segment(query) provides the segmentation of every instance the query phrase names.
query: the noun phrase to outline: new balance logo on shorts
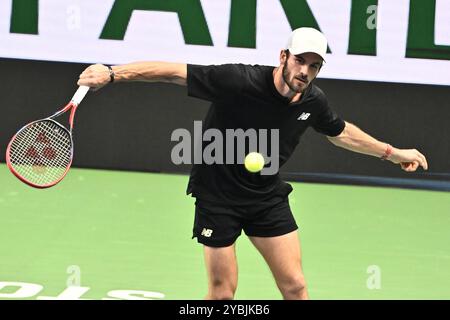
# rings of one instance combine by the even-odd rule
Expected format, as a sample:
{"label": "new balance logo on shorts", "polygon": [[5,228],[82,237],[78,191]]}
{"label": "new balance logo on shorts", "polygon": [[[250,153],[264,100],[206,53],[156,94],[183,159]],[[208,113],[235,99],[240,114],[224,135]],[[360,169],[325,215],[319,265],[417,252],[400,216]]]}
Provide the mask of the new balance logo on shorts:
{"label": "new balance logo on shorts", "polygon": [[202,236],[207,237],[211,237],[211,236],[213,232],[213,230],[204,228],[203,229],[201,233]]}
{"label": "new balance logo on shorts", "polygon": [[303,112],[297,119],[298,120],[307,120],[309,118],[310,114],[311,113],[307,113]]}

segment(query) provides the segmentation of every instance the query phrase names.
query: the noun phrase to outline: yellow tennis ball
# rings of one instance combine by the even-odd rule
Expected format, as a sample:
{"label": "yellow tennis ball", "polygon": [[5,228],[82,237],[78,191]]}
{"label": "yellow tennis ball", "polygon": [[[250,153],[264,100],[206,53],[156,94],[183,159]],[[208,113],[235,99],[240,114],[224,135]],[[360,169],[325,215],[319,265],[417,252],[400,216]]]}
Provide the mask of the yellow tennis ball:
{"label": "yellow tennis ball", "polygon": [[256,152],[251,152],[245,157],[244,164],[246,169],[250,172],[255,173],[261,171],[264,166],[264,158],[260,153]]}

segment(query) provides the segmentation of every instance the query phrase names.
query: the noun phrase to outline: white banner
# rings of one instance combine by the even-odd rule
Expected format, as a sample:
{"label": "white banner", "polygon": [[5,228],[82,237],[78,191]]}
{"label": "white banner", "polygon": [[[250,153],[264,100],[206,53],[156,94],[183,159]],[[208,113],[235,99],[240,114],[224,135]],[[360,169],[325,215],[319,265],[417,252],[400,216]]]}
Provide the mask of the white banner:
{"label": "white banner", "polygon": [[[135,61],[154,60],[206,64],[217,64],[231,62],[254,64],[277,65],[280,51],[283,47],[292,28],[288,17],[293,17],[296,12],[289,12],[280,0],[257,0],[253,48],[251,28],[244,21],[242,41],[249,47],[244,48],[234,44],[230,45],[230,34],[237,39],[239,35],[240,12],[239,1],[235,2],[236,10],[232,11],[232,0],[223,0],[147,1],[149,8],[120,9],[138,1],[122,0],[36,0],[37,7],[20,7],[20,0],[0,0],[0,57],[26,59],[91,63],[120,64]],[[410,14],[416,12],[419,20],[422,8],[417,11],[417,0],[380,0],[363,12],[355,13],[364,18],[364,23],[356,25],[356,33],[371,30],[376,33],[371,54],[349,53],[352,22],[352,6],[358,0],[296,0],[299,2],[283,1],[293,6],[305,2],[321,31],[328,37],[330,52],[326,58],[326,63],[319,77],[329,78],[428,84],[450,85],[450,0],[435,0],[431,40],[433,48],[417,48],[411,51],[413,56],[425,53],[424,57],[406,57],[408,49],[408,34],[412,33],[416,42],[421,42],[421,34],[412,32]],[[239,27],[232,29],[232,18],[236,19]],[[204,18],[205,24],[198,17],[200,12]],[[208,42],[208,37],[211,43],[204,45],[195,42]],[[127,11],[132,14],[127,21]],[[118,39],[121,31],[124,39]],[[355,42],[365,38],[361,35]],[[175,9],[168,6],[169,1]],[[125,20],[125,26],[119,26]],[[423,30],[416,26],[415,30]],[[411,11],[414,4],[416,9]]]}

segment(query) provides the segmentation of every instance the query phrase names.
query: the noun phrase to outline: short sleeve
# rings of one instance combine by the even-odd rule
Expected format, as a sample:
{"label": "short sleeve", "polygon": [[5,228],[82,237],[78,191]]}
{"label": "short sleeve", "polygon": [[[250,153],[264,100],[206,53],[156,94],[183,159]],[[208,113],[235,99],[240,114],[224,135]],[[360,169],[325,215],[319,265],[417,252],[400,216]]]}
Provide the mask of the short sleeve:
{"label": "short sleeve", "polygon": [[236,64],[212,65],[207,66],[188,64],[187,67],[187,83],[188,95],[194,97],[210,101],[228,100],[240,92],[244,84],[244,70],[240,65]]}
{"label": "short sleeve", "polygon": [[328,136],[333,137],[337,136],[342,133],[345,127],[345,121],[340,118],[330,107],[328,104],[328,101],[325,95],[321,92],[320,101],[322,106],[322,110],[316,119],[315,123],[311,126],[318,132]]}

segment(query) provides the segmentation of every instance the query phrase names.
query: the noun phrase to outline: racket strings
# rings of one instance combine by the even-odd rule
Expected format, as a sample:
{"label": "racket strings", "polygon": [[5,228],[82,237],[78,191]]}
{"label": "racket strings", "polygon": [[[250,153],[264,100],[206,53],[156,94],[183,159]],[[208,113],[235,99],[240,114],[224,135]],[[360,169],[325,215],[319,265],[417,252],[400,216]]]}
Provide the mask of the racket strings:
{"label": "racket strings", "polygon": [[33,123],[23,128],[16,136],[12,142],[9,152],[10,162],[17,174],[33,184],[43,186],[53,183],[61,179],[65,174],[71,163],[72,155],[72,142],[69,132],[55,122],[50,120],[45,120]]}

